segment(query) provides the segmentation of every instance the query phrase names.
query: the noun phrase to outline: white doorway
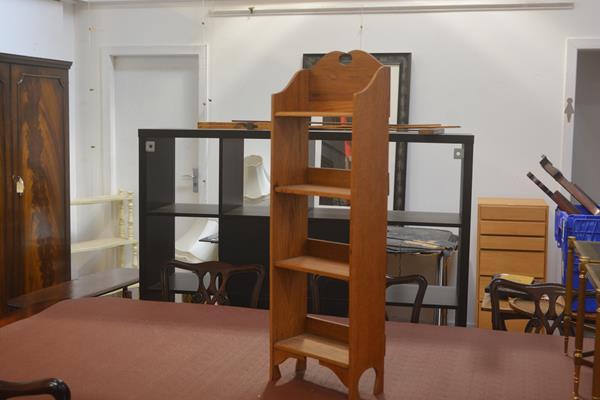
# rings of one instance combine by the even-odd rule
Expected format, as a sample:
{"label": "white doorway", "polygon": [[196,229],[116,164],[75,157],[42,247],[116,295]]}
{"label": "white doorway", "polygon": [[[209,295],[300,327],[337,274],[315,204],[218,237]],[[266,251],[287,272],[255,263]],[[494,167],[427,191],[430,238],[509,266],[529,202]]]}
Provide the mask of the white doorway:
{"label": "white doorway", "polygon": [[595,201],[600,201],[600,181],[598,174],[600,167],[600,49],[580,49],[577,56],[576,85],[574,104],[574,113],[572,117],[573,127],[572,180],[588,194]]}
{"label": "white doorway", "polygon": [[[595,85],[600,76],[600,72],[590,70],[594,64],[594,53],[600,52],[600,38],[579,39],[575,38],[567,40],[564,99],[563,106],[563,138],[561,170],[568,179],[572,180],[600,202],[600,197],[592,195],[591,186],[600,186],[600,182],[587,183],[587,177],[582,177],[586,182],[578,182],[581,177],[583,163],[585,163],[584,154],[579,154],[582,150],[581,144],[590,139],[597,141],[600,134],[600,125],[594,126],[598,120],[592,118],[589,111],[595,98],[598,102],[598,92],[592,94],[590,85]],[[578,177],[574,177],[574,167],[578,169]],[[578,126],[577,141],[575,137],[575,126]],[[591,166],[592,159],[587,159],[587,165]],[[564,195],[570,196],[567,192],[563,190]],[[578,106],[582,106],[580,111]]]}
{"label": "white doorway", "polygon": [[[136,192],[135,210],[139,210],[138,155],[138,129],[194,129],[199,119],[199,60],[197,56],[189,55],[164,56],[158,55],[121,55],[113,57],[114,75],[114,128],[115,132],[114,145],[114,183],[116,187]],[[206,194],[205,178],[198,179],[199,185],[194,189],[192,176],[196,170],[197,174],[206,172],[206,141],[198,139],[177,139],[176,144],[176,201],[184,203],[199,203]],[[188,229],[192,222],[184,219],[176,223],[176,239]],[[139,232],[137,217],[135,233]]]}

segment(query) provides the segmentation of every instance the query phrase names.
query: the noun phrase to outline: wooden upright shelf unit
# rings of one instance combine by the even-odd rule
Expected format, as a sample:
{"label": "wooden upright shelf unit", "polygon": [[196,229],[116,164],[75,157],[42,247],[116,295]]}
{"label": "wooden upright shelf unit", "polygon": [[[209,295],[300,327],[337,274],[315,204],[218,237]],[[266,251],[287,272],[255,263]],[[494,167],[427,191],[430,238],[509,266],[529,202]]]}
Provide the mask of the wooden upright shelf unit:
{"label": "wooden upright shelf unit", "polygon": [[[361,51],[349,52],[350,62],[344,63],[344,53],[333,52],[323,57],[313,68],[299,71],[284,90],[272,96],[270,259],[270,313],[271,381],[280,378],[279,364],[289,358],[297,358],[297,370],[306,369],[306,357],[314,358],[332,370],[348,388],[350,399],[359,399],[358,382],[365,369],[374,368],[376,373],[374,393],[381,393],[383,389],[385,342],[384,324],[388,177],[388,136],[390,71],[370,55]],[[309,168],[309,125],[311,116],[339,116],[352,117],[352,170]],[[307,315],[307,272],[349,281],[349,324],[340,324]],[[343,198],[350,201],[350,244],[308,238],[308,196]]]}

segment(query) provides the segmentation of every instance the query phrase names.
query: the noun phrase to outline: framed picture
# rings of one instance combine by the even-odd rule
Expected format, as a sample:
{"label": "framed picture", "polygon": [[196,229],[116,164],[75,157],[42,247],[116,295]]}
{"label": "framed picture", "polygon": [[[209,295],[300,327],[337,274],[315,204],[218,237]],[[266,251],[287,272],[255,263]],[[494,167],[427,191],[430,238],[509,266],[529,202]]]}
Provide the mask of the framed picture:
{"label": "framed picture", "polygon": [[[411,53],[370,53],[383,64],[391,67],[390,110],[390,124],[409,124]],[[394,170],[391,176],[392,197],[390,197],[388,207],[395,210],[405,210],[406,169],[408,144],[398,142],[390,147],[390,170]],[[322,141],[320,151],[316,151],[317,161],[321,167],[349,169],[351,165],[351,142],[335,141]],[[311,68],[324,54],[303,54],[303,68]],[[348,204],[343,200],[339,199],[319,198],[319,205],[328,206],[345,206]],[[350,123],[351,119],[342,121],[338,118],[325,118],[323,122]]]}

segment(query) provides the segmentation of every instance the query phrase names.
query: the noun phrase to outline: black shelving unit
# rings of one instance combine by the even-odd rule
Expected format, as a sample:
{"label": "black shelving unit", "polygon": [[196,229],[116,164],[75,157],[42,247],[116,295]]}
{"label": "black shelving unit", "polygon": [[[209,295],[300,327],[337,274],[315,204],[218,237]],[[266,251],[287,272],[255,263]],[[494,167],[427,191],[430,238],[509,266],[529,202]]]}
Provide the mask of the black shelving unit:
{"label": "black shelving unit", "polygon": [[[219,219],[219,260],[236,264],[258,263],[265,266],[268,273],[269,253],[269,206],[243,205],[243,173],[244,139],[270,139],[270,130],[228,130],[206,129],[180,130],[158,129],[140,129],[139,134],[140,246],[140,289],[142,299],[160,299],[160,266],[174,258],[175,217],[210,217]],[[459,236],[457,279],[456,287],[429,286],[425,306],[456,310],[455,325],[466,326],[467,321],[473,156],[474,136],[460,134],[422,135],[408,133],[389,133],[390,142],[455,144],[462,147],[459,213],[400,211],[388,211],[388,224],[395,225],[450,227],[457,228]],[[175,142],[176,138],[211,138],[219,140],[219,204],[197,204],[175,203]],[[309,236],[314,238],[348,243],[349,215],[348,209],[313,208],[309,214]],[[350,132],[314,130],[310,132],[310,140],[350,140]],[[268,282],[261,293],[259,305],[268,309]],[[233,291],[244,291],[244,281],[234,283]],[[147,142],[154,142],[148,150]]]}

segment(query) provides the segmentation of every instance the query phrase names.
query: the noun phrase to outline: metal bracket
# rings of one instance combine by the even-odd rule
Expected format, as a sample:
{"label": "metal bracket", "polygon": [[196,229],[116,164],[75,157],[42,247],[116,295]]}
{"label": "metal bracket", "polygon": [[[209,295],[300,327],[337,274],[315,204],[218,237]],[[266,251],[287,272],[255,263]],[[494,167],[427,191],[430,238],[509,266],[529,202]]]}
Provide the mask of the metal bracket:
{"label": "metal bracket", "polygon": [[458,147],[460,148],[454,148],[453,151],[453,155],[454,159],[463,159],[464,157],[464,152],[462,147]]}

